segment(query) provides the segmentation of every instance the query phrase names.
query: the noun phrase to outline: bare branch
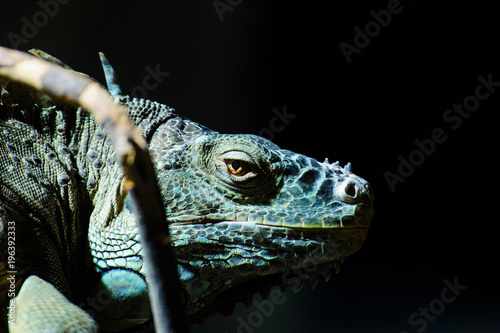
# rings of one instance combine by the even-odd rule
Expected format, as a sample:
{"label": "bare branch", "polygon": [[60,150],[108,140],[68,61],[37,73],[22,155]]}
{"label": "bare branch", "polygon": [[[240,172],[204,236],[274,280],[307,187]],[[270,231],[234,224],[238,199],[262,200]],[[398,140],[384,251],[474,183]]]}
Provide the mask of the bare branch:
{"label": "bare branch", "polygon": [[127,181],[127,188],[130,192],[142,239],[145,259],[148,264],[149,296],[151,301],[156,332],[188,332],[184,318],[176,262],[173,254],[161,196],[158,188],[153,166],[147,150],[147,145],[139,130],[133,125],[127,115],[125,106],[115,103],[109,93],[98,83],[87,77],[63,68],[60,64],[42,52],[42,56],[58,65],[15,50],[0,47],[0,83],[4,86],[12,81],[27,85],[47,95],[52,99],[76,106],[80,106],[93,114],[96,120],[103,125],[113,143],[117,155],[121,157],[122,165]]}

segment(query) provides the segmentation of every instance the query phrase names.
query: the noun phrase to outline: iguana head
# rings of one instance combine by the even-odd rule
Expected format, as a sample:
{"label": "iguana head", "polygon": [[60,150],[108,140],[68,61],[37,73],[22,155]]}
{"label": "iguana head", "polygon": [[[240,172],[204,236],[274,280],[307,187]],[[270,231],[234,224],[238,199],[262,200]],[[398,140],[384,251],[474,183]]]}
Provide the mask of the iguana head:
{"label": "iguana head", "polygon": [[[158,103],[119,95],[119,88],[111,84],[116,99],[127,106],[132,121],[142,129],[154,161],[184,294],[186,311],[191,321],[200,318],[203,312],[229,298],[227,294],[256,282],[263,287],[277,281],[298,289],[304,279],[309,278],[315,285],[319,273],[328,278],[331,267],[338,269],[339,262],[357,250],[363,243],[371,220],[373,196],[367,182],[351,173],[350,167],[323,162],[283,149],[263,138],[252,135],[228,135],[220,134],[174,114],[172,109]],[[68,212],[68,220],[58,220],[51,215],[48,228],[73,227],[73,222],[82,223],[82,229],[88,228],[88,249],[95,265],[81,270],[90,274],[74,279],[79,282],[85,280],[91,296],[87,298],[87,305],[92,306],[101,329],[111,331],[126,329],[148,321],[151,315],[144,276],[148,270],[142,258],[141,240],[122,171],[116,162],[116,155],[102,129],[90,115],[52,103],[42,92],[29,90],[30,98],[22,86],[10,86],[7,92],[17,92],[11,102],[2,91],[2,105],[12,109],[17,97],[25,104],[19,113],[32,136],[56,158],[55,147],[61,155],[57,161],[49,164],[40,184],[45,194],[53,185],[44,178],[51,179],[65,190],[60,193],[76,201],[61,202],[75,212],[75,218]],[[59,295],[58,304],[66,304],[80,319],[82,314],[55,288],[65,284],[61,267],[51,264],[62,258],[50,252],[49,263],[56,276],[48,281],[35,277],[21,288],[37,290],[41,285],[53,295]],[[45,124],[52,111],[57,113],[57,122],[47,121],[53,127],[43,127],[42,133],[58,133],[53,140],[36,132],[40,124]],[[27,167],[42,164],[42,160],[35,155],[22,159]],[[48,306],[42,318],[52,318],[57,325],[64,325],[63,319],[50,315],[53,311]],[[55,87],[64,91],[64,80],[44,74],[43,78],[57,81]],[[13,153],[17,147],[7,143],[6,150],[11,161],[19,158]],[[30,118],[40,106],[43,110],[40,122]],[[41,57],[67,68],[61,61],[43,53]],[[113,77],[106,60],[102,61],[108,78]],[[83,249],[77,241],[72,247],[64,250]],[[73,139],[67,148],[65,136],[70,134]],[[31,140],[23,140],[25,146],[35,146]],[[54,201],[54,212],[59,210],[61,203]],[[27,178],[34,178],[32,171],[22,174]],[[60,171],[63,177],[54,178],[55,171]],[[291,278],[289,273],[303,270]],[[38,245],[29,250],[36,253]],[[87,266],[82,260],[77,266]],[[75,238],[82,237],[73,230]]]}
{"label": "iguana head", "polygon": [[320,272],[328,279],[331,266],[338,270],[339,261],[359,249],[365,238],[371,221],[373,197],[369,184],[351,172],[349,163],[344,169],[337,163],[319,162],[314,159],[283,149],[266,139],[253,135],[219,134],[182,117],[173,117],[160,126],[151,137],[150,149],[155,165],[178,262],[181,282],[185,287],[188,305],[187,314],[194,313],[215,300],[219,295],[235,286],[259,277],[278,274],[305,267],[312,267],[298,280],[294,278],[292,288],[297,288],[303,278],[310,278],[315,283]]}

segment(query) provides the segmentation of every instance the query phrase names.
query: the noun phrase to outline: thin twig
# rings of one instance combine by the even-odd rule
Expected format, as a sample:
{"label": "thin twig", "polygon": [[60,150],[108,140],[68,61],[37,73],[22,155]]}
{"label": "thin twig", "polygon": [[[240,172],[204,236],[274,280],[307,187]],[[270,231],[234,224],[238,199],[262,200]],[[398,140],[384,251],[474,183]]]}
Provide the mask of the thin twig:
{"label": "thin twig", "polygon": [[141,235],[145,259],[148,269],[148,286],[154,321],[157,332],[183,333],[188,331],[184,317],[176,263],[172,250],[162,200],[154,172],[154,168],[147,150],[147,145],[139,130],[132,124],[126,113],[126,107],[115,103],[108,92],[97,82],[51,63],[22,52],[0,47],[0,82],[13,81],[27,85],[46,94],[51,98],[76,106],[80,106],[93,114],[96,120],[103,125],[114,146],[117,155],[121,157],[127,188],[130,192]]}

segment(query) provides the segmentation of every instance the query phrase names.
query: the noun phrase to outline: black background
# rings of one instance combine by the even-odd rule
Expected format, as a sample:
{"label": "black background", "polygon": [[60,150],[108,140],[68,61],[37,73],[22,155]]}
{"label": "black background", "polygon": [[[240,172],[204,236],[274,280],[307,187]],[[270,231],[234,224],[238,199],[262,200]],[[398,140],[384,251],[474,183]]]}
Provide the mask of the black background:
{"label": "black background", "polygon": [[[348,64],[339,46],[342,41],[353,45],[356,25],[362,29],[373,18],[369,11],[387,9],[387,1],[338,1],[332,4],[274,1],[242,1],[224,13],[222,22],[211,1],[92,1],[70,0],[32,36],[18,46],[22,51],[35,47],[54,55],[76,69],[103,81],[97,51],[105,52],[118,73],[125,93],[141,85],[148,66],[171,73],[146,97],[172,106],[181,114],[220,132],[229,133],[256,133],[269,126],[274,107],[297,116],[272,140],[282,147],[322,160],[327,156],[332,161],[351,162],[355,173],[370,181],[376,196],[375,216],[366,243],[360,251],[346,260],[339,274],[312,291],[308,284],[297,294],[285,293],[286,299],[252,332],[417,332],[421,325],[411,326],[409,316],[442,295],[444,278],[468,287],[427,326],[425,332],[500,332],[498,274],[498,167],[500,91],[493,92],[455,131],[442,119],[445,111],[474,93],[480,75],[500,82],[500,22],[496,8],[470,2],[442,2],[438,5],[416,0],[401,1],[402,9]],[[434,128],[442,128],[448,137],[392,192],[384,176],[387,171],[397,173],[399,154],[406,158],[417,148],[414,141],[429,138]],[[29,22],[42,7],[33,0],[0,5],[0,45],[12,47],[9,32],[23,37],[23,15]],[[256,306],[249,309],[240,306],[230,320],[216,315],[191,332],[238,332],[238,318],[258,318]]]}

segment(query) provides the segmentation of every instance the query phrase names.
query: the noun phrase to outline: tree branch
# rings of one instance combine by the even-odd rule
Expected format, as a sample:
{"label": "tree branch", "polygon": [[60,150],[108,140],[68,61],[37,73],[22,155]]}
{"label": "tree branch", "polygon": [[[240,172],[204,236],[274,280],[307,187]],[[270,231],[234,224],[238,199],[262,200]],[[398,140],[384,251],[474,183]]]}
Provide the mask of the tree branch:
{"label": "tree branch", "polygon": [[47,95],[51,98],[76,106],[80,106],[94,115],[95,119],[103,125],[114,146],[116,153],[120,156],[123,170],[127,180],[126,186],[131,195],[140,231],[145,259],[147,264],[149,296],[151,303],[156,331],[181,333],[188,332],[183,311],[180,286],[177,273],[177,265],[173,253],[162,200],[155,175],[153,166],[147,150],[147,145],[139,130],[133,125],[127,115],[125,106],[115,103],[108,92],[98,83],[87,77],[22,52],[0,47],[0,84],[12,81],[27,85]]}

